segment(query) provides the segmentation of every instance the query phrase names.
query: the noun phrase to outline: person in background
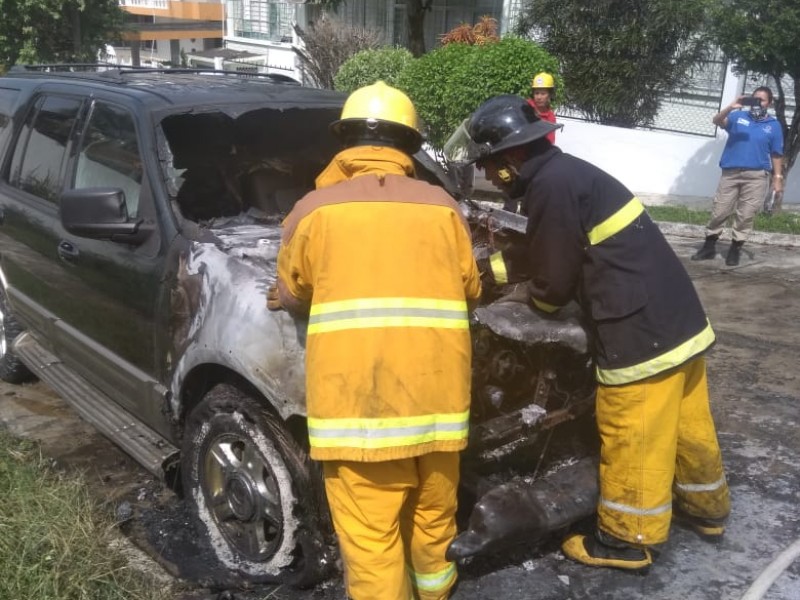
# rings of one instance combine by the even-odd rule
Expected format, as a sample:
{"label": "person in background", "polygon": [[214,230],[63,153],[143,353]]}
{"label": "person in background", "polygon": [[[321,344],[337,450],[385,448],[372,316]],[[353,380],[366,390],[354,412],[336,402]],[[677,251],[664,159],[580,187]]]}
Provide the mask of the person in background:
{"label": "person in background", "polygon": [[783,135],[780,123],[767,112],[774,98],[770,87],[762,86],[754,90],[751,97],[741,96],[714,116],[711,122],[727,131],[728,137],[719,162],[722,172],[714,200],[711,218],[707,226],[704,245],[692,256],[692,260],[707,260],[716,257],[716,244],[728,219],[733,215],[732,242],[726,257],[726,266],[739,265],[741,249],[752,230],[755,217],[762,206],[771,184],[776,194],[784,190],[784,176],[782,171]]}
{"label": "person in background", "polygon": [[[540,72],[534,76],[531,82],[531,95],[527,102],[536,110],[539,117],[543,120],[552,123],[556,123],[556,116],[551,106],[555,95],[555,83],[552,75],[545,72]],[[546,135],[546,139],[555,145],[555,129]]]}
{"label": "person in background", "polygon": [[471,378],[471,346],[468,313],[481,294],[480,275],[473,257],[469,228],[456,202],[442,189],[416,179],[411,156],[422,147],[417,114],[408,96],[382,82],[355,90],[346,101],[340,118],[330,128],[345,147],[316,179],[316,190],[303,197],[285,219],[278,259],[278,286],[267,294],[270,309],[284,307],[299,318],[307,318],[306,385],[310,457],[322,462],[326,493],[343,560],[346,590],[351,600],[445,600],[457,579],[456,565],[444,556],[456,533],[456,496],[459,477],[459,453],[467,444]]}
{"label": "person in background", "polygon": [[445,157],[454,165],[475,163],[495,186],[511,197],[522,198],[522,213],[528,217],[525,242],[505,249],[487,259],[486,274],[497,284],[527,281],[530,302],[541,311],[552,313],[574,300],[580,305],[589,329],[597,380],[596,417],[601,442],[597,525],[593,535],[571,534],[561,547],[567,557],[590,566],[635,570],[647,568],[653,561],[652,547],[667,541],[672,515],[679,514],[695,531],[711,538],[721,537],[730,508],[729,492],[709,403],[704,355],[716,339],[687,271],[639,200],[621,183],[594,165],[565,153],[544,138],[555,126],[542,120],[522,97],[506,95],[487,100],[463,123],[445,145]]}
{"label": "person in background", "polygon": [[[527,99],[528,104],[534,108],[538,117],[543,121],[556,125],[556,117],[555,112],[551,109],[551,104],[555,95],[555,83],[552,75],[545,72],[540,72],[534,76],[531,82],[531,97]],[[510,212],[519,213],[521,209],[520,198],[507,197],[504,203],[503,209]],[[551,144],[555,144],[555,132],[563,126],[559,125],[550,131],[544,136]]]}

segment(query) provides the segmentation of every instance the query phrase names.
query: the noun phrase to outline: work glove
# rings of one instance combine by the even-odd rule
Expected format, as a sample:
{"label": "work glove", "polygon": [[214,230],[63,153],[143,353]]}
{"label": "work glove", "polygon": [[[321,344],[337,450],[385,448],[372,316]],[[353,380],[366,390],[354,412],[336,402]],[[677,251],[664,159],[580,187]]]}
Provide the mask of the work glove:
{"label": "work glove", "polygon": [[267,308],[272,311],[280,310],[284,308],[281,303],[279,295],[277,283],[275,283],[268,289],[267,296]]}

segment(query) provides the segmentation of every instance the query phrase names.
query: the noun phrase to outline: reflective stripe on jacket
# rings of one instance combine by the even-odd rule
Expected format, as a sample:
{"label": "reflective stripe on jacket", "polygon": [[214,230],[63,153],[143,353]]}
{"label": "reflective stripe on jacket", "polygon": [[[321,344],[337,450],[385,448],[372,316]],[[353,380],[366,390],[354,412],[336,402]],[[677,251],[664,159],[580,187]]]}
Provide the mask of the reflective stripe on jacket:
{"label": "reflective stripe on jacket", "polygon": [[318,189],[300,200],[286,220],[278,264],[279,277],[293,297],[310,303],[306,357],[307,407],[312,459],[378,461],[417,456],[428,452],[460,450],[465,446],[468,434],[471,351],[467,302],[480,296],[480,278],[473,256],[468,228],[456,203],[443,190],[407,176],[411,162],[404,154],[389,148],[357,147],[340,153],[318,180]]}
{"label": "reflective stripe on jacket", "polygon": [[528,216],[525,249],[513,248],[490,260],[493,275],[512,282],[530,278],[530,291],[534,305],[550,313],[574,299],[581,305],[592,334],[597,381],[607,385],[618,385],[640,380],[678,366],[705,351],[714,341],[714,335],[689,276],[668,243],[639,200],[617,180],[593,165],[553,147],[532,158],[522,166],[515,190],[522,198],[522,213]]}

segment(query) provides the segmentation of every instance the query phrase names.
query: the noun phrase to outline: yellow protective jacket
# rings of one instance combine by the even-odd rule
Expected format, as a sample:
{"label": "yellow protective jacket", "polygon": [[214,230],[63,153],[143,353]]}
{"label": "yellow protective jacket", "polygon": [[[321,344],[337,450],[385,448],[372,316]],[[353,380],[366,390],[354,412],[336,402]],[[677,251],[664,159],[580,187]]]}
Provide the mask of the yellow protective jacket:
{"label": "yellow protective jacket", "polygon": [[278,257],[279,288],[284,306],[310,305],[306,354],[307,407],[311,457],[318,460],[380,461],[412,457],[435,451],[456,451],[465,448],[468,432],[471,348],[467,304],[480,296],[480,276],[473,257],[469,229],[455,201],[441,189],[411,178],[414,171],[409,156],[387,147],[357,147],[340,152],[317,180],[317,189],[300,200],[283,223],[282,245]]}

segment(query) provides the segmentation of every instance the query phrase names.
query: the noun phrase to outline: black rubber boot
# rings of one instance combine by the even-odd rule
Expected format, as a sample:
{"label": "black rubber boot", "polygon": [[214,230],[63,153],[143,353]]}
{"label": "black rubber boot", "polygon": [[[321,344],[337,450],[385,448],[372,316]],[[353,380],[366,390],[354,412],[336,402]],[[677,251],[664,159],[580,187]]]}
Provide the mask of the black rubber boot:
{"label": "black rubber boot", "polygon": [[719,235],[706,236],[704,244],[695,254],[691,256],[691,260],[706,260],[713,259],[716,254],[715,244],[718,239]]}
{"label": "black rubber boot", "polygon": [[735,266],[739,265],[740,259],[740,254],[741,248],[745,242],[741,241],[733,241],[730,247],[726,257],[726,265],[731,266]]}

